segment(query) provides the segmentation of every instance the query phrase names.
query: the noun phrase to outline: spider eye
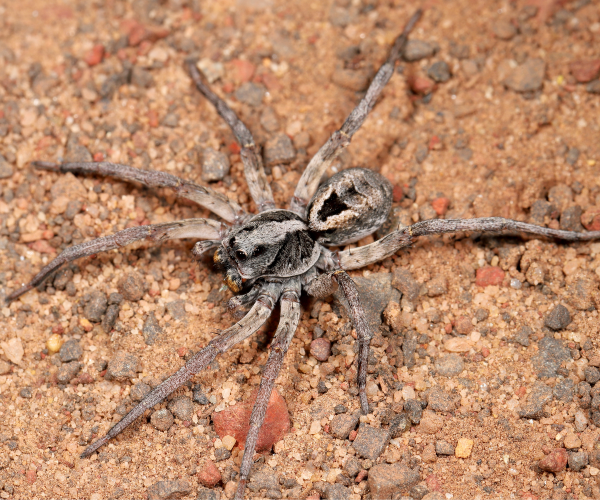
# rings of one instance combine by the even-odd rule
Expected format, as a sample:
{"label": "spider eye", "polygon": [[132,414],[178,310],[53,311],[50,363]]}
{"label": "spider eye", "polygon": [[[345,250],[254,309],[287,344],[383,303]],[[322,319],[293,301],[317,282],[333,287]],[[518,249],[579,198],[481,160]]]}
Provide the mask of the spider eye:
{"label": "spider eye", "polygon": [[242,260],[242,261],[246,259],[247,257],[246,253],[240,250],[239,250],[235,252],[236,257],[238,260]]}
{"label": "spider eye", "polygon": [[257,246],[253,252],[253,257],[256,257],[262,255],[265,251],[265,247],[261,245],[259,246]]}

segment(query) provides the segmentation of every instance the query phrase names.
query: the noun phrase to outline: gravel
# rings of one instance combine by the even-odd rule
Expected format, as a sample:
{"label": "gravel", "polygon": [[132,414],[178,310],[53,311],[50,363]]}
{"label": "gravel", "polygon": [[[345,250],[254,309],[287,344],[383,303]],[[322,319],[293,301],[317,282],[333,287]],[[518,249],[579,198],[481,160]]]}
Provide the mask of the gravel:
{"label": "gravel", "polygon": [[66,363],[79,360],[83,354],[83,350],[78,340],[71,339],[62,344],[59,353],[59,357],[62,363]]}
{"label": "gravel", "polygon": [[398,267],[393,273],[392,286],[397,289],[411,302],[415,302],[419,296],[420,286],[413,277],[410,272]]}
{"label": "gravel", "polygon": [[431,65],[428,69],[427,73],[430,78],[436,82],[441,83],[447,82],[451,77],[451,73],[449,65],[444,61],[437,61]]}
{"label": "gravel", "polygon": [[443,356],[435,360],[435,369],[438,374],[447,377],[451,377],[459,375],[464,369],[464,365],[463,358],[457,354],[454,353]]}
{"label": "gravel", "polygon": [[118,290],[125,300],[134,301],[139,301],[143,297],[145,284],[143,277],[138,273],[132,273],[126,274],[118,280],[117,286]]}
{"label": "gravel", "polygon": [[534,59],[529,59],[523,64],[514,69],[507,78],[502,82],[510,89],[517,92],[530,92],[539,90],[542,86],[546,70],[546,64],[544,60],[539,58],[532,58]]}
{"label": "gravel", "polygon": [[165,409],[161,409],[152,413],[150,421],[153,426],[158,430],[162,431],[166,431],[172,426],[174,422],[174,418],[172,414],[169,410]]}
{"label": "gravel", "polygon": [[571,317],[569,312],[567,308],[563,305],[559,304],[552,309],[546,316],[544,319],[544,325],[553,330],[558,331],[566,328],[571,322]]}
{"label": "gravel", "polygon": [[187,314],[185,310],[185,300],[176,300],[166,304],[166,308],[170,315],[176,320],[182,321],[186,319]]}
{"label": "gravel", "polygon": [[235,92],[234,94],[237,100],[248,105],[252,107],[259,107],[262,103],[264,97],[266,93],[266,89],[262,84],[258,84],[253,82],[246,82],[241,85]]}
{"label": "gravel", "polygon": [[403,464],[381,464],[373,466],[369,471],[368,483],[371,494],[373,498],[382,499],[389,499],[398,492],[407,492],[420,481],[420,475],[417,467],[413,469]]}
{"label": "gravel", "polygon": [[131,388],[130,392],[130,396],[133,401],[140,401],[146,397],[151,391],[151,387],[143,382],[138,382]]}
{"label": "gravel", "polygon": [[376,460],[385,449],[389,441],[390,435],[386,429],[372,427],[365,424],[361,424],[356,437],[353,443],[353,446],[359,456],[372,460]]}
{"label": "gravel", "polygon": [[572,401],[575,394],[575,386],[574,382],[571,378],[567,378],[560,381],[554,386],[553,390],[553,394],[556,399],[565,403],[569,403]]}
{"label": "gravel", "polygon": [[124,380],[135,378],[137,373],[141,368],[139,359],[135,355],[122,351],[118,351],[108,363],[107,371],[105,376],[107,380],[126,381]]}
{"label": "gravel", "polygon": [[522,405],[518,413],[521,418],[538,420],[546,415],[544,409],[544,405],[550,402],[553,397],[552,389],[543,383],[536,382],[533,387],[530,394],[528,395],[526,403]]}
{"label": "gravel", "polygon": [[221,180],[230,173],[230,162],[228,156],[221,152],[209,147],[202,150],[202,172],[201,177],[204,182],[213,182]]}
{"label": "gravel", "polygon": [[437,455],[441,455],[450,456],[454,455],[455,451],[455,450],[454,446],[446,441],[442,440],[439,440],[435,442],[435,450]]}
{"label": "gravel", "polygon": [[291,139],[284,133],[280,133],[268,140],[264,148],[264,156],[265,164],[269,166],[274,166],[274,165],[291,163],[296,157],[296,151]]}
{"label": "gravel", "polygon": [[107,333],[111,332],[114,327],[117,320],[119,316],[120,306],[119,304],[112,304],[107,307],[105,314],[104,314],[101,325],[104,332]]}
{"label": "gravel", "polygon": [[84,307],[84,316],[91,322],[96,323],[100,323],[104,314],[107,310],[108,302],[106,295],[100,291],[94,290],[89,293],[89,298],[87,302]]}
{"label": "gravel", "polygon": [[423,408],[420,401],[413,399],[408,399],[404,404],[404,408],[407,416],[414,425],[419,424],[423,414]]}
{"label": "gravel", "polygon": [[575,452],[568,452],[568,465],[570,469],[576,472],[580,471],[588,465],[588,453],[584,451],[579,451]]}
{"label": "gravel", "polygon": [[72,361],[67,363],[62,364],[59,369],[57,375],[57,379],[58,383],[63,384],[67,384],[78,374],[82,367],[81,363],[76,361]]}
{"label": "gravel", "polygon": [[0,179],[7,179],[13,176],[14,170],[13,168],[5,158],[4,156],[0,155]]}
{"label": "gravel", "polygon": [[347,439],[351,431],[355,429],[357,424],[358,424],[360,415],[357,413],[347,414],[349,413],[342,413],[344,414],[339,414],[334,417],[331,422],[330,427],[331,434],[335,437],[339,439]]}
{"label": "gravel", "polygon": [[575,205],[565,209],[561,214],[560,219],[560,229],[570,231],[582,232],[584,229],[581,223],[582,209],[579,205]]}
{"label": "gravel", "polygon": [[412,38],[410,38],[407,43],[403,55],[404,61],[412,62],[416,61],[433,56],[436,53],[437,49],[436,45],[425,41]]}
{"label": "gravel", "polygon": [[150,346],[155,344],[158,339],[163,335],[164,331],[158,322],[155,316],[154,312],[150,312],[146,318],[143,325],[142,331],[145,343]]}
{"label": "gravel", "polygon": [[189,482],[181,480],[174,480],[170,481],[161,481],[156,483],[149,487],[147,491],[148,495],[148,500],[166,500],[177,499],[190,494],[192,491],[192,487]]}
{"label": "gravel", "polygon": [[427,396],[428,408],[435,411],[449,412],[453,411],[456,407],[456,403],[449,393],[438,386],[434,386],[436,387],[431,388]]}
{"label": "gravel", "polygon": [[173,414],[177,418],[183,421],[191,421],[192,417],[194,413],[194,406],[191,399],[185,396],[177,396],[171,400],[168,404],[168,408]]}

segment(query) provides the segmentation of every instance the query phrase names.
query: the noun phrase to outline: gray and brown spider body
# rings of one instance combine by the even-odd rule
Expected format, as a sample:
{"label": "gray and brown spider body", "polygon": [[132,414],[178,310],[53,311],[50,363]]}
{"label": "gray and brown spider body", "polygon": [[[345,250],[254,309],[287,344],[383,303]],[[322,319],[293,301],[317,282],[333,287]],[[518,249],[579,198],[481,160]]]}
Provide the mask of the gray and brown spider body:
{"label": "gray and brown spider body", "polygon": [[355,168],[340,172],[318,186],[328,167],[362,125],[394,71],[394,66],[404,50],[408,35],[421,15],[419,10],[409,21],[391,49],[389,57],[376,74],[364,97],[342,125],[321,148],[307,166],[296,188],[288,210],[277,209],[251,133],[224,101],[207,86],[194,63],[189,64],[189,72],[197,88],[214,106],[231,128],[241,146],[241,156],[249,190],[259,213],[253,216],[245,212],[237,203],[207,188],[163,172],[137,169],[128,166],[109,163],[62,163],[34,162],[37,169],[106,175],[152,187],[170,187],[180,197],[194,202],[216,213],[224,222],[198,218],[131,228],[68,248],[39,272],[28,284],[15,291],[8,298],[9,302],[36,286],[64,264],[78,258],[121,247],[143,239],[158,241],[185,238],[200,239],[192,251],[196,256],[215,247],[214,260],[224,268],[226,285],[237,294],[230,302],[230,308],[249,307],[247,314],[238,322],[223,332],[189,360],[184,366],[152,391],[102,438],[92,444],[83,452],[82,457],[89,456],[150,409],[211,363],[214,358],[255,333],[269,317],[276,304],[280,303],[281,317],[264,370],[245,445],[236,499],[243,497],[260,428],[263,422],[271,392],[300,319],[300,297],[303,288],[309,294],[322,297],[332,293],[337,283],[348,301],[349,313],[357,334],[359,353],[357,360],[358,386],[362,412],[369,412],[366,394],[367,364],[371,334],[355,284],[346,271],[363,267],[383,259],[409,245],[416,237],[463,231],[496,232],[511,230],[574,241],[600,238],[600,231],[583,233],[555,230],[502,218],[484,218],[460,220],[428,220],[397,229],[374,243],[354,249],[331,251],[326,246],[343,246],[375,232],[387,218],[391,207],[391,185],[382,176],[369,170]]}

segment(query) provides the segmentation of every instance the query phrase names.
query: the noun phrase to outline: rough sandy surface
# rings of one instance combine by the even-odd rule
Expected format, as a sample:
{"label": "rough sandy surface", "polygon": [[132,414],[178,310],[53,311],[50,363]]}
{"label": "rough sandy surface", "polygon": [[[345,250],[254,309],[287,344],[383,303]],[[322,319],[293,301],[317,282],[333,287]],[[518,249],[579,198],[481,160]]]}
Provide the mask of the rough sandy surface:
{"label": "rough sandy surface", "polygon": [[[386,478],[413,498],[600,498],[596,478],[600,477],[598,367],[600,243],[565,244],[522,238],[486,238],[473,234],[423,240],[382,263],[355,273],[374,308],[387,309],[374,341],[369,390],[373,411],[347,440],[333,437],[334,406],[345,405],[348,414],[358,409],[353,331],[337,301],[303,300],[304,315],[276,386],[288,405],[293,430],[256,464],[258,478],[281,477],[247,493],[253,497],[372,498],[391,498]],[[0,12],[0,300],[27,280],[66,246],[133,226],[210,215],[164,189],[150,190],[106,178],[63,175],[33,170],[30,160],[94,159],[163,170],[203,184],[201,165],[208,147],[224,152],[231,165],[230,174],[210,185],[253,211],[232,133],[191,85],[183,64],[186,57],[197,56],[216,88],[247,123],[260,145],[270,144],[268,174],[277,201],[283,208],[308,160],[351,111],[391,43],[417,5],[413,2],[295,2],[267,0],[89,2],[3,1]],[[0,498],[175,498],[152,484],[172,479],[184,498],[217,498],[198,486],[208,458],[215,461],[222,478],[214,491],[230,498],[242,455],[237,445],[226,459],[210,415],[244,401],[257,386],[275,321],[254,338],[226,354],[193,381],[198,387],[191,418],[138,423],[90,459],[77,458],[93,437],[101,435],[133,404],[137,392],[176,370],[186,357],[235,321],[224,306],[230,292],[220,292],[221,278],[208,258],[195,263],[189,242],[145,243],[77,261],[62,277],[0,309]],[[417,62],[402,62],[369,119],[333,168],[366,166],[382,172],[395,185],[395,220],[406,223],[438,216],[467,218],[495,215],[577,230],[600,223],[600,146],[598,60],[600,56],[600,7],[597,2],[457,2],[430,2],[412,37],[427,43],[415,47]],[[324,363],[309,354],[313,336],[331,340],[332,355]],[[409,417],[413,425],[376,451],[377,438],[386,443],[390,427]],[[70,339],[72,348],[53,354],[51,349]],[[118,316],[112,326],[106,318],[112,305]],[[176,393],[192,399],[192,386]],[[111,371],[117,351],[124,361]],[[129,367],[124,352],[138,359]]]}

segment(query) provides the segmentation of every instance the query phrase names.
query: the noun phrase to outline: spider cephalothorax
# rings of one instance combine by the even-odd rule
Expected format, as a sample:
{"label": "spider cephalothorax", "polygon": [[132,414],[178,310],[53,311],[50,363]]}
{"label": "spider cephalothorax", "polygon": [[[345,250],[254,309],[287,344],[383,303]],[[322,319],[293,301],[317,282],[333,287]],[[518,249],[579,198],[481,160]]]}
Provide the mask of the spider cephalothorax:
{"label": "spider cephalothorax", "polygon": [[119,164],[86,162],[64,163],[34,162],[35,167],[46,170],[106,175],[151,186],[172,188],[179,197],[192,201],[217,214],[224,222],[200,218],[136,227],[67,248],[27,283],[7,297],[11,301],[41,283],[62,265],[78,258],[117,248],[145,239],[156,241],[185,238],[199,239],[192,251],[195,256],[217,247],[213,259],[224,268],[226,285],[234,292],[244,291],[230,300],[230,307],[248,306],[249,310],[241,320],[223,332],[187,361],[186,365],[154,389],[103,437],[90,445],[81,456],[89,456],[212,362],[214,358],[255,333],[266,322],[277,302],[281,304],[280,319],[252,413],[241,466],[236,499],[240,500],[243,496],[258,437],[272,389],[300,319],[300,296],[303,289],[313,296],[327,296],[338,284],[348,303],[348,312],[354,326],[358,345],[357,382],[362,413],[369,411],[366,393],[367,364],[370,340],[373,335],[367,322],[355,284],[346,271],[363,267],[388,257],[420,236],[465,231],[494,232],[510,230],[570,240],[588,240],[600,238],[600,231],[581,233],[551,229],[497,217],[460,220],[431,219],[396,229],[378,241],[358,248],[332,251],[322,245],[336,246],[354,242],[376,231],[387,218],[392,200],[390,183],[380,175],[365,169],[349,169],[334,175],[319,187],[319,183],[334,159],[349,142],[361,126],[394,72],[394,65],[403,52],[409,33],[422,14],[419,10],[409,21],[391,49],[389,57],[376,74],[364,97],[339,130],[334,133],[309,163],[297,185],[288,210],[277,210],[272,193],[251,133],[230,108],[205,83],[194,62],[189,62],[188,69],[196,87],[214,106],[231,128],[241,146],[241,156],[248,188],[259,213],[252,217],[236,202],[210,189],[160,171],[142,170]]}

